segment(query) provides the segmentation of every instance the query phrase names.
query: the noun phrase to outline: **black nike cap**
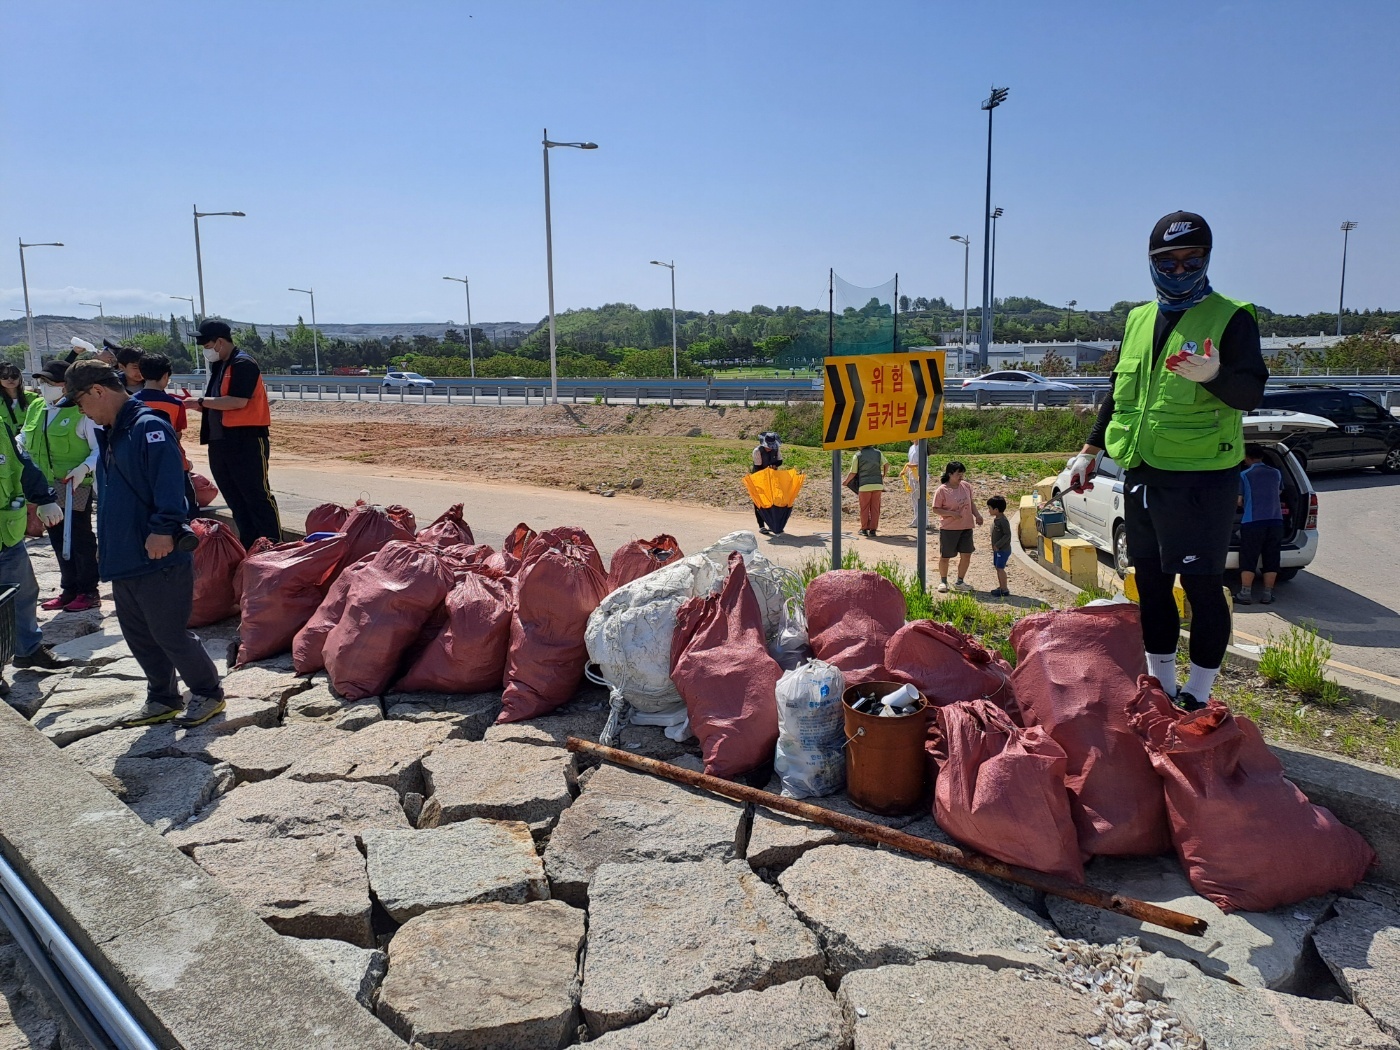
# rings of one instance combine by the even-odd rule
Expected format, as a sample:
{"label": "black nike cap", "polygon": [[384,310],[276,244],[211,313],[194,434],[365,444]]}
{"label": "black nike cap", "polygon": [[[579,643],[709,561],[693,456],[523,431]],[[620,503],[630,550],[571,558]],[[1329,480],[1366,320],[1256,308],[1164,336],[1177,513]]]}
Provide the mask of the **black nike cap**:
{"label": "black nike cap", "polygon": [[1209,252],[1212,247],[1212,234],[1209,226],[1200,214],[1183,211],[1177,211],[1161,217],[1153,228],[1149,243],[1149,256],[1184,248],[1200,248]]}

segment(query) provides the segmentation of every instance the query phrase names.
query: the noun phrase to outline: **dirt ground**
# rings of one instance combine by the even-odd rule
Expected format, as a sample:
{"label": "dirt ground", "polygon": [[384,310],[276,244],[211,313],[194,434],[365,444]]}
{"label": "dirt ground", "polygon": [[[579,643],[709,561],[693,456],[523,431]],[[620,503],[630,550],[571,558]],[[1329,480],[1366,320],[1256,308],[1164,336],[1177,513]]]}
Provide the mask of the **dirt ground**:
{"label": "dirt ground", "polygon": [[[567,405],[531,407],[432,406],[377,403],[279,401],[273,404],[272,443],[275,461],[307,463],[330,459],[448,473],[483,482],[510,482],[583,491],[631,490],[646,498],[677,501],[713,508],[739,509],[751,505],[743,484],[756,435],[772,426],[772,408]],[[969,479],[981,500],[995,492],[1011,501],[1046,473],[1051,457],[998,457],[987,470],[974,469]],[[809,476],[797,506],[807,517],[828,518],[830,514],[830,454],[818,449],[786,446],[785,463]],[[885,502],[890,527],[903,527],[911,516],[910,503],[893,459]],[[854,496],[844,494],[843,513],[857,513]]]}

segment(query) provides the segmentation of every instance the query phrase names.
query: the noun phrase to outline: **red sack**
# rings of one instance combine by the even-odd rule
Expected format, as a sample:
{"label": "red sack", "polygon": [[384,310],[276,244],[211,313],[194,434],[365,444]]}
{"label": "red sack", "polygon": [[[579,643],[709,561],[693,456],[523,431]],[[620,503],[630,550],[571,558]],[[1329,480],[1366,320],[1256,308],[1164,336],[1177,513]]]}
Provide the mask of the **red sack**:
{"label": "red sack", "polygon": [[246,552],[245,559],[237,565],[232,577],[232,587],[234,602],[241,605],[244,583],[245,568],[247,558],[264,553],[278,545],[267,537],[258,537]]}
{"label": "red sack", "polygon": [[522,560],[530,542],[537,536],[536,532],[523,522],[518,524],[504,540],[502,550],[518,561]]}
{"label": "red sack", "polygon": [[240,665],[289,651],[295,636],[319,607],[347,549],[347,536],[338,534],[319,541],[283,543],[247,557],[242,565],[240,644],[238,659]]}
{"label": "red sack", "polygon": [[1143,675],[1132,703],[1132,725],[1144,741],[1151,761],[1164,786],[1172,842],[1194,890],[1226,911],[1264,911],[1322,894],[1348,890],[1361,881],[1378,857],[1359,834],[1342,824],[1328,809],[1312,804],[1288,778],[1251,720],[1233,716],[1224,704],[1211,700],[1206,708],[1189,714],[1174,708],[1155,678]]}
{"label": "red sack", "polygon": [[1137,605],[1117,604],[1032,614],[1016,623],[1009,635],[1019,660],[1011,680],[1027,724],[1040,724],[1065,751],[1068,763],[1065,781],[1082,849],[1090,855],[1149,856],[1167,852],[1171,839],[1160,783],[1139,737],[1130,724],[1130,709],[1139,677],[1147,670]]}
{"label": "red sack", "polygon": [[1001,706],[1019,725],[1021,719],[1011,687],[1012,668],[1000,655],[989,650],[951,625],[928,620],[917,620],[902,626],[889,639],[884,651],[884,661],[892,680],[915,685],[935,706],[986,698]]}
{"label": "red sack", "polygon": [[27,504],[26,536],[31,537],[37,537],[45,535],[47,530],[38,516],[36,504]]}
{"label": "red sack", "polygon": [[200,508],[205,508],[212,504],[219,494],[219,490],[209,478],[199,472],[191,472],[190,476],[197,503]]}
{"label": "red sack", "polygon": [[850,570],[833,570],[815,577],[806,587],[805,606],[810,644],[815,658],[838,667],[843,673],[848,686],[892,679],[885,658],[887,641],[904,625],[907,608],[903,594],[889,580],[875,572]]}
{"label": "red sack", "polygon": [[475,542],[471,529],[464,519],[463,503],[458,503],[447,510],[429,526],[417,533],[417,542],[446,548],[460,544],[471,545]]}
{"label": "red sack", "polygon": [[452,571],[441,562],[434,548],[411,542],[395,542],[385,545],[366,566],[357,569],[349,586],[342,616],[325,638],[323,653],[325,668],[334,690],[351,701],[382,694],[396,674],[405,650],[412,645],[435,608],[442,604],[453,584]]}
{"label": "red sack", "polygon": [[620,547],[611,558],[608,579],[609,591],[615,590],[665,565],[672,564],[684,556],[676,539],[668,534],[661,534],[649,540],[635,540]]}
{"label": "red sack", "polygon": [[335,503],[326,503],[316,506],[308,513],[305,524],[305,535],[312,535],[319,532],[343,532],[346,521],[350,515],[350,509]]}
{"label": "red sack", "polygon": [[364,503],[358,501],[341,528],[347,538],[345,556],[337,572],[366,556],[376,552],[390,542],[413,542],[415,533],[404,529],[393,516],[390,508]]}
{"label": "red sack", "polygon": [[187,626],[198,627],[214,623],[239,614],[239,602],[234,593],[233,577],[247,554],[230,527],[214,519],[196,518],[189,522],[199,541],[193,556],[193,606]]}
{"label": "red sack", "polygon": [[515,580],[501,579],[475,571],[467,571],[460,575],[446,598],[447,622],[416,659],[405,676],[396,686],[396,690],[450,693],[476,693],[502,688],[507,656],[515,597]]}
{"label": "red sack", "polygon": [[941,706],[934,710],[940,732],[933,809],[933,816],[940,827],[958,841],[999,860],[1083,883],[1083,865],[1064,783],[1066,756],[1061,747],[1040,727],[1019,728],[1000,706],[981,699]]}
{"label": "red sack", "polygon": [[325,597],[307,623],[297,632],[292,645],[293,666],[298,674],[309,674],[324,669],[324,643],[331,630],[341,620],[348,598],[350,585],[358,573],[372,562],[376,555],[369,555],[342,571],[330,585]]}
{"label": "red sack", "polygon": [[706,774],[731,779],[773,761],[778,737],[778,716],[775,687],[783,672],[766,650],[762,614],[750,586],[741,553],[735,552],[729,555],[728,574],[719,593],[689,599],[679,607],[671,651],[671,678],[686,704],[692,730],[700,740]]}
{"label": "red sack", "polygon": [[474,544],[440,548],[440,556],[460,579],[461,575],[469,572],[499,578],[511,576],[518,567],[518,562],[484,544]]}
{"label": "red sack", "polygon": [[537,556],[548,549],[562,549],[573,546],[606,580],[607,569],[603,562],[601,555],[588,533],[580,527],[572,526],[561,526],[540,532],[527,546],[525,553],[522,557],[522,567],[531,560],[532,553]]}
{"label": "red sack", "polygon": [[607,593],[607,582],[596,549],[567,543],[555,548],[540,536],[532,541],[518,572],[517,601],[513,610],[502,709],[497,722],[515,722],[545,714],[567,703],[579,686],[588,657],[584,637],[588,617]]}
{"label": "red sack", "polygon": [[393,521],[412,537],[418,530],[415,515],[407,508],[401,505],[394,504],[383,507],[385,511]]}

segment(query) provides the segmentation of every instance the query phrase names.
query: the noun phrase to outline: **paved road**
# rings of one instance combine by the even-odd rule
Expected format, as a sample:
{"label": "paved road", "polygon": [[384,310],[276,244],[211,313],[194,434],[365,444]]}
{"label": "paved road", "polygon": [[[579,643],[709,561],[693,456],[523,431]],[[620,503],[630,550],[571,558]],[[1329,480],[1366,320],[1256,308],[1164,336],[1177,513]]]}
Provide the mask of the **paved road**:
{"label": "paved road", "polygon": [[1276,605],[1236,607],[1237,636],[1253,635],[1257,639],[1284,632],[1290,622],[1313,621],[1321,634],[1331,636],[1334,647],[1333,660],[1389,677],[1394,685],[1400,685],[1400,536],[1396,536],[1395,517],[1400,505],[1400,476],[1383,475],[1371,469],[1315,475],[1312,480],[1319,497],[1319,553],[1310,567],[1289,583],[1279,585]]}

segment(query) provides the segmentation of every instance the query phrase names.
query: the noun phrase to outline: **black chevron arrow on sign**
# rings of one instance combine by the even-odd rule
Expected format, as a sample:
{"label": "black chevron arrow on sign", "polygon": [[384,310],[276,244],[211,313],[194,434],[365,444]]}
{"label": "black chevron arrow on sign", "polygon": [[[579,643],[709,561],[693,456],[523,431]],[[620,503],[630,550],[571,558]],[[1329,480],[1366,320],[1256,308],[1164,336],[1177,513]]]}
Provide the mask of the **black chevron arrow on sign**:
{"label": "black chevron arrow on sign", "polygon": [[[925,429],[932,430],[935,426],[941,410],[944,397],[942,380],[934,360],[930,359],[927,363],[932,390],[931,404]],[[914,417],[917,418],[917,411]]]}
{"label": "black chevron arrow on sign", "polygon": [[[915,405],[911,415],[909,434],[915,434],[920,432],[923,410],[927,400],[927,389],[923,376],[922,362],[915,360],[911,362],[910,368],[917,395]],[[937,369],[931,369],[935,374]]]}
{"label": "black chevron arrow on sign", "polygon": [[825,443],[830,444],[836,441],[847,400],[844,388],[840,380],[839,370],[836,365],[827,364],[825,368],[827,385],[832,393],[834,409],[825,434]]}
{"label": "black chevron arrow on sign", "polygon": [[861,414],[865,406],[865,400],[857,366],[849,362],[846,366],[848,379],[854,402],[843,440],[850,441],[855,438],[859,425]]}

